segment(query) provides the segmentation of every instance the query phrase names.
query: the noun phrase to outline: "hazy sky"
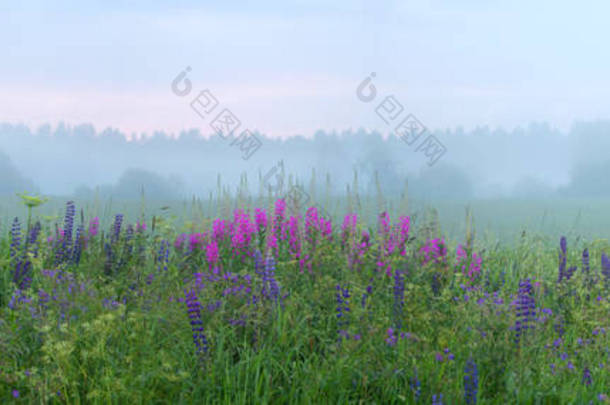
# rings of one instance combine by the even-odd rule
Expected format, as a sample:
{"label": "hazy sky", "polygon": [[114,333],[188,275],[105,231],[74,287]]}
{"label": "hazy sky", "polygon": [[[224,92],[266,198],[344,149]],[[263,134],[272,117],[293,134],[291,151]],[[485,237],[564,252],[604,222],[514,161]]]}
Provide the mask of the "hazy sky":
{"label": "hazy sky", "polygon": [[[346,1],[342,0],[274,1],[90,1],[86,7],[78,1],[0,1],[0,120],[37,126],[46,122],[93,123],[99,131],[109,126],[129,133],[162,130],[173,132],[195,127],[209,134],[209,125],[192,111],[188,103],[201,90],[208,88],[222,106],[233,111],[245,127],[272,135],[312,134],[318,129],[335,130],[364,127],[388,132],[388,128],[374,112],[377,101],[391,94],[430,128],[485,125],[512,128],[533,121],[548,121],[552,126],[567,130],[574,120],[610,119],[610,46],[609,1],[506,1],[490,0]],[[380,96],[369,105],[356,99],[355,88],[371,71],[377,73],[374,83]],[[182,99],[170,91],[170,82],[188,65],[194,93]]]}

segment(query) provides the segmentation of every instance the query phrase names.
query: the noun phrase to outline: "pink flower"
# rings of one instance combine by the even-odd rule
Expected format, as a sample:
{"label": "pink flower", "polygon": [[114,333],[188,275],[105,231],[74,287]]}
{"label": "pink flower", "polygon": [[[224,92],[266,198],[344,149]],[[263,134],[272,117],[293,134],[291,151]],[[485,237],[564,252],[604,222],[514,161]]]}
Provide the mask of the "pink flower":
{"label": "pink flower", "polygon": [[190,252],[194,251],[197,247],[201,248],[203,242],[204,236],[203,234],[199,233],[194,233],[189,235],[189,250]]}
{"label": "pink flower", "polygon": [[220,240],[224,238],[226,230],[225,231],[226,225],[226,224],[224,220],[218,218],[214,220],[213,225],[213,229],[212,234],[214,239],[216,240]]}
{"label": "pink flower", "polygon": [[91,237],[92,235],[92,237],[97,235],[99,230],[99,219],[97,216],[90,221],[88,232]]}
{"label": "pink flower", "polygon": [[136,224],[136,231],[139,232],[145,232],[147,228],[146,222],[145,224],[144,222],[140,223],[139,220]]}
{"label": "pink flower", "polygon": [[256,208],[255,211],[255,222],[257,226],[257,230],[258,232],[262,232],[267,226],[267,218],[266,209]]}
{"label": "pink flower", "polygon": [[447,250],[446,244],[444,239],[437,238],[433,239],[427,240],[425,244],[421,247],[419,251],[423,258],[423,264],[426,264],[432,261],[436,263],[446,262]]}
{"label": "pink flower", "polygon": [[176,237],[174,244],[174,247],[177,249],[182,249],[184,241],[186,240],[187,236],[187,235],[183,233]]}
{"label": "pink flower", "polygon": [[219,257],[219,253],[218,246],[217,242],[213,240],[206,246],[206,259],[211,270],[218,261]]}
{"label": "pink flower", "polygon": [[468,276],[471,283],[480,273],[481,271],[481,266],[482,260],[477,254],[473,252],[469,261],[468,259],[468,255],[466,251],[462,245],[458,245],[456,253],[457,259],[457,266],[459,266],[463,274]]}

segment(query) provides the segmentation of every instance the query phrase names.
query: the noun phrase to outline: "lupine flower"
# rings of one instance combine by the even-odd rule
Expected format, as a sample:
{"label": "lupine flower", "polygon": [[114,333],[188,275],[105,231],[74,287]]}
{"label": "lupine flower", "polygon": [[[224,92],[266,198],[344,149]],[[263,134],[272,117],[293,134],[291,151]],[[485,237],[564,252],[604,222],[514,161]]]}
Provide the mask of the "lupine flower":
{"label": "lupine flower", "polygon": [[[38,220],[30,230],[27,241],[28,245],[34,245],[37,243],[40,233],[41,229],[41,225],[39,221]],[[37,246],[35,246],[34,249],[35,257],[37,257]]]}
{"label": "lupine flower", "polygon": [[13,280],[18,286],[22,284],[24,276],[26,276],[23,271],[23,260],[21,250],[21,226],[18,218],[14,218],[14,220],[11,229],[11,234],[10,257],[12,261],[13,269]]}
{"label": "lupine flower", "polygon": [[76,210],[73,202],[69,200],[66,204],[66,212],[64,220],[64,230],[62,242],[62,256],[59,263],[69,260],[71,257],[72,239],[72,235],[74,219]]}
{"label": "lupine flower", "polygon": [[265,267],[263,275],[263,284],[261,292],[261,296],[266,299],[270,300],[276,304],[281,304],[280,289],[275,278],[275,261],[273,256],[268,256],[265,263]]}
{"label": "lupine flower", "polygon": [[582,273],[587,274],[588,274],[590,269],[589,262],[589,255],[588,250],[586,247],[583,251],[582,256]]}
{"label": "lupine flower", "polygon": [[155,260],[157,264],[157,271],[161,271],[161,266],[163,266],[163,270],[167,272],[167,268],[169,261],[170,245],[166,240],[162,240]]}
{"label": "lupine flower", "polygon": [[402,329],[402,321],[404,302],[404,298],[405,282],[402,271],[396,269],[394,276],[394,303],[393,307],[394,317],[394,321],[395,325],[398,330]]}
{"label": "lupine flower", "polygon": [[478,370],[476,364],[471,357],[467,362],[465,367],[464,374],[464,381],[465,403],[468,404],[476,404],[477,393],[478,389]]}
{"label": "lupine flower", "polygon": [[[366,292],[362,294],[361,304],[362,308],[365,308],[367,299],[372,293],[372,285],[373,284],[369,284],[366,289]],[[371,283],[372,283],[373,278],[372,280],[371,278]]]}
{"label": "lupine flower", "polygon": [[416,401],[418,400],[421,395],[421,383],[419,379],[418,380],[417,370],[418,369],[414,368],[414,374],[412,378],[410,380],[410,384],[411,390],[412,390]]}
{"label": "lupine flower", "polygon": [[350,311],[349,300],[350,296],[349,289],[346,285],[342,288],[338,283],[336,286],[337,314],[339,331],[338,332],[340,336],[349,337],[346,330],[349,324],[348,314]]}
{"label": "lupine flower", "polygon": [[387,329],[387,333],[388,337],[385,339],[386,343],[390,346],[394,346],[396,344],[398,339],[397,336],[396,336],[393,328],[389,328]]}
{"label": "lupine flower", "polygon": [[111,238],[111,242],[115,243],[119,240],[120,234],[123,218],[123,214],[116,214],[115,219],[113,226],[113,230]]}
{"label": "lupine flower", "polygon": [[533,297],[533,290],[530,279],[527,279],[520,282],[519,287],[519,295],[516,308],[516,312],[517,318],[515,326],[516,335],[515,342],[519,344],[521,336],[524,330],[533,328],[532,322],[535,315],[535,301]]}
{"label": "lupine flower", "polygon": [[75,236],[74,245],[72,249],[72,262],[75,264],[79,264],[82,251],[85,242],[83,234],[84,232],[84,228],[82,224],[77,227]]}
{"label": "lupine flower", "polygon": [[592,378],[591,373],[588,367],[585,367],[583,371],[582,383],[587,386],[590,386],[592,383]]}
{"label": "lupine flower", "polygon": [[443,394],[441,393],[437,395],[435,394],[433,394],[432,399],[432,405],[443,405],[442,398],[443,400]]}
{"label": "lupine flower", "polygon": [[197,353],[200,357],[208,353],[208,341],[206,336],[203,332],[203,322],[201,318],[201,310],[200,312],[201,305],[194,291],[185,292],[185,300],[192,330],[194,343],[196,347]]}

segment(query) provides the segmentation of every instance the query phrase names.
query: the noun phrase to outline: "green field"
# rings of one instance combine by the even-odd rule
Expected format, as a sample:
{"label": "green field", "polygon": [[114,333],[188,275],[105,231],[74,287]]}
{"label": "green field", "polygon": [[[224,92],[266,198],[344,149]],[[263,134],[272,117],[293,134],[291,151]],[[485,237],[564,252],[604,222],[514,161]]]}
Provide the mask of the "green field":
{"label": "green field", "polygon": [[[2,276],[0,286],[0,396],[2,403],[312,403],[431,403],[442,395],[442,403],[546,403],[602,403],[610,392],[610,322],[610,262],[602,262],[602,253],[610,253],[604,201],[501,201],[447,202],[435,206],[416,201],[324,196],[320,205],[333,219],[290,203],[283,209],[269,196],[225,198],[179,202],[76,201],[74,206],[57,197],[34,209],[28,226],[27,208],[16,198],[2,200]],[[559,241],[562,235],[568,236],[564,268]],[[379,212],[388,210],[390,223],[380,222]],[[358,222],[344,222],[344,216],[355,211]]]}

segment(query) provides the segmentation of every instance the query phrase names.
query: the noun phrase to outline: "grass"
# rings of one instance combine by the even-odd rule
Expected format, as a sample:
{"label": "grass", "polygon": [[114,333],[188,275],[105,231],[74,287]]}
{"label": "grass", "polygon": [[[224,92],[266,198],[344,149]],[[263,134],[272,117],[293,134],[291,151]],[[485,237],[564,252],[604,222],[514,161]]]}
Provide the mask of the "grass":
{"label": "grass", "polygon": [[[65,228],[61,217],[45,221],[35,243],[19,247],[21,253],[11,257],[11,234],[1,240],[2,276],[0,286],[0,400],[4,403],[200,403],[223,404],[275,403],[430,403],[433,395],[443,394],[444,403],[465,403],[465,363],[472,358],[478,370],[477,404],[533,403],[602,403],[599,394],[610,395],[610,323],[610,291],[604,281],[600,260],[602,252],[610,253],[610,244],[605,240],[568,238],[567,265],[579,267],[571,278],[558,283],[559,234],[552,239],[537,232],[521,234],[509,246],[473,233],[462,221],[453,239],[436,224],[432,228],[422,214],[412,222],[405,253],[379,254],[389,237],[377,233],[376,216],[364,216],[343,243],[341,221],[334,220],[332,240],[314,228],[315,249],[307,242],[302,211],[297,234],[303,253],[309,255],[303,268],[291,248],[289,236],[270,249],[272,210],[268,210],[268,225],[234,253],[230,236],[217,238],[219,250],[219,274],[214,274],[205,250],[212,240],[209,234],[192,250],[172,246],[179,233],[212,232],[212,217],[187,211],[183,217],[156,211],[153,230],[152,214],[134,204],[115,241],[108,212],[98,235],[89,235],[78,262],[72,253],[57,261],[61,238],[54,225]],[[531,279],[535,311],[534,329],[525,331],[519,344],[515,344],[516,301],[521,280]],[[196,292],[205,336],[209,342],[208,352],[197,352],[184,298],[186,289]],[[267,297],[269,277],[257,273],[252,254],[257,247],[273,253],[280,300]],[[459,242],[483,258],[481,273],[471,280],[456,267],[456,247]],[[447,260],[424,264],[419,250],[425,241],[441,235],[448,237]],[[18,261],[31,263],[31,284],[19,290],[12,279]],[[347,259],[361,242],[363,231],[369,231],[371,242],[355,266]],[[348,310],[337,318],[337,285],[349,288]],[[128,224],[135,226],[135,219],[148,218],[146,231],[127,233]],[[582,271],[581,252],[586,246],[591,256],[589,275]],[[162,240],[171,244],[168,262],[158,257]],[[84,210],[84,229],[100,207]],[[378,270],[378,261],[392,265],[392,276]],[[388,328],[395,330],[396,344],[388,344]],[[584,368],[590,369],[592,384],[583,383]],[[404,271],[404,285],[394,277],[396,270]],[[440,224],[448,210],[439,207]],[[81,223],[79,212],[74,219],[74,229]],[[401,287],[404,291],[404,306],[399,305]],[[560,337],[558,323],[566,330]],[[340,329],[350,336],[341,338]]]}

